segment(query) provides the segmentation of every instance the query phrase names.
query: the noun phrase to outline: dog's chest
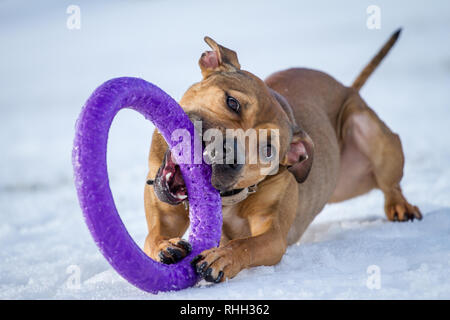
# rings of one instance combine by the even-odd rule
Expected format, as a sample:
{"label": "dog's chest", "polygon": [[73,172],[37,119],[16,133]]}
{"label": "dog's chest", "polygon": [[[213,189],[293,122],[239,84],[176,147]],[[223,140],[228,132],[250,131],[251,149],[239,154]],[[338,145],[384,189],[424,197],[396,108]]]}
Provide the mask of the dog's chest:
{"label": "dog's chest", "polygon": [[241,237],[245,237],[250,235],[250,230],[248,220],[243,218],[238,215],[239,211],[236,206],[225,206],[222,208],[223,220],[223,231],[230,240]]}

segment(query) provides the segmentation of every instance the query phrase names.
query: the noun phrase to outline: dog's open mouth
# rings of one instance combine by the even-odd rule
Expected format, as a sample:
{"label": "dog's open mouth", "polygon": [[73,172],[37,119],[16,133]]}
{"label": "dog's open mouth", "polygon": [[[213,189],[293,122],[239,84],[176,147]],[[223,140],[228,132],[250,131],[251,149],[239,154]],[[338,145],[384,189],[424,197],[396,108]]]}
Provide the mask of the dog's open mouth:
{"label": "dog's open mouth", "polygon": [[184,180],[183,179],[179,165],[175,161],[175,160],[169,150],[165,155],[164,161],[157,174],[155,180],[155,188],[156,194],[160,200],[172,204],[179,204],[187,198],[187,192]]}
{"label": "dog's open mouth", "polygon": [[[159,169],[154,180],[155,188],[155,192],[159,200],[174,205],[180,204],[182,202],[187,199],[187,191],[184,180],[182,176],[180,168],[169,150],[168,150],[165,155],[162,166]],[[221,197],[230,197],[242,191],[244,189],[233,189],[231,190],[223,191],[219,192]]]}

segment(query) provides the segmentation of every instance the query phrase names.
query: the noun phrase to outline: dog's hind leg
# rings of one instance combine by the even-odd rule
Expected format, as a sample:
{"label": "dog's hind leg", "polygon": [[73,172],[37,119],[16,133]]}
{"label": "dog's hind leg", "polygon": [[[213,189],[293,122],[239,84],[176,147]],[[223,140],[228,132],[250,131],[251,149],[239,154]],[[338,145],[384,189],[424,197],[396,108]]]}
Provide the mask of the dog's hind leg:
{"label": "dog's hind leg", "polygon": [[343,109],[340,120],[341,124],[341,172],[338,184],[332,202],[340,201],[366,192],[373,188],[378,188],[383,192],[385,199],[384,209],[388,219],[392,221],[405,221],[422,218],[420,211],[416,206],[410,204],[406,199],[401,190],[400,183],[403,175],[404,159],[401,142],[399,136],[391,131],[386,125],[365,103],[356,92],[351,95]]}

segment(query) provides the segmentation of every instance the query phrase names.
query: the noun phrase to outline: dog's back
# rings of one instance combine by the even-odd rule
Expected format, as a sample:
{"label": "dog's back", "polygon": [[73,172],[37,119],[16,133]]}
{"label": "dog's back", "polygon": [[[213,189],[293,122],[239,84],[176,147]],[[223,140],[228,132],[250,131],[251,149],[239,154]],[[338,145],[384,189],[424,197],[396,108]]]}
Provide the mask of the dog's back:
{"label": "dog's back", "polygon": [[[378,128],[384,128],[383,132],[390,132],[384,124],[366,104],[360,96],[358,92],[398,39],[401,31],[399,28],[390,38],[377,53],[357,77],[350,87],[346,87],[330,76],[322,72],[314,70],[301,68],[294,68],[278,72],[268,77],[265,81],[269,87],[284,96],[291,106],[296,121],[311,137],[315,146],[314,160],[309,177],[303,184],[299,184],[299,204],[296,219],[289,233],[288,242],[293,243],[297,241],[314,218],[322,209],[327,202],[341,201],[364,193],[375,187],[379,187],[374,174],[370,169],[375,166],[371,157],[364,153],[364,147],[356,146],[353,139],[365,140],[369,139],[378,140],[383,140],[384,135],[377,134]],[[352,133],[345,138],[343,131],[350,128],[349,116],[360,112],[369,114],[371,126],[367,121],[353,124]],[[401,212],[410,212],[409,216],[421,217],[419,209],[405,203],[406,209]],[[396,141],[395,134],[388,133],[386,140],[391,141]],[[392,143],[394,150],[401,149],[396,143]],[[394,202],[403,201],[402,196],[398,196]],[[386,209],[391,205],[387,202]],[[383,144],[389,146],[389,142]],[[394,163],[402,161],[395,160]]]}
{"label": "dog's back", "polygon": [[325,73],[313,70],[300,68],[295,68],[275,73],[265,80],[267,85],[274,90],[283,95],[290,104],[297,122],[310,136],[314,142],[315,149],[314,154],[314,162],[307,180],[303,183],[298,185],[299,189],[299,203],[296,218],[288,237],[288,243],[296,242],[309,224],[322,209],[331,197],[335,189],[339,175],[340,151],[336,133],[337,131],[336,125],[339,112],[348,94],[349,89]]}

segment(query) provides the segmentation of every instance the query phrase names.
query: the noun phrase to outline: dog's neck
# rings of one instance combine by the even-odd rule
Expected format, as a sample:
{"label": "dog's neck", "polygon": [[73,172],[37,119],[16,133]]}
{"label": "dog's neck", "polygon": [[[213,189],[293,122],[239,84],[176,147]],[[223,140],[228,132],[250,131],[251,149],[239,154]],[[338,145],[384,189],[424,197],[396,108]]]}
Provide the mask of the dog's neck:
{"label": "dog's neck", "polygon": [[285,97],[281,94],[273,89],[269,88],[269,90],[274,98],[275,98],[280,105],[287,116],[293,127],[297,126],[297,125],[293,112],[292,108]]}
{"label": "dog's neck", "polygon": [[236,204],[244,200],[251,194],[256,192],[257,190],[257,184],[241,189],[234,189],[225,193],[221,193],[222,206],[231,206]]}

